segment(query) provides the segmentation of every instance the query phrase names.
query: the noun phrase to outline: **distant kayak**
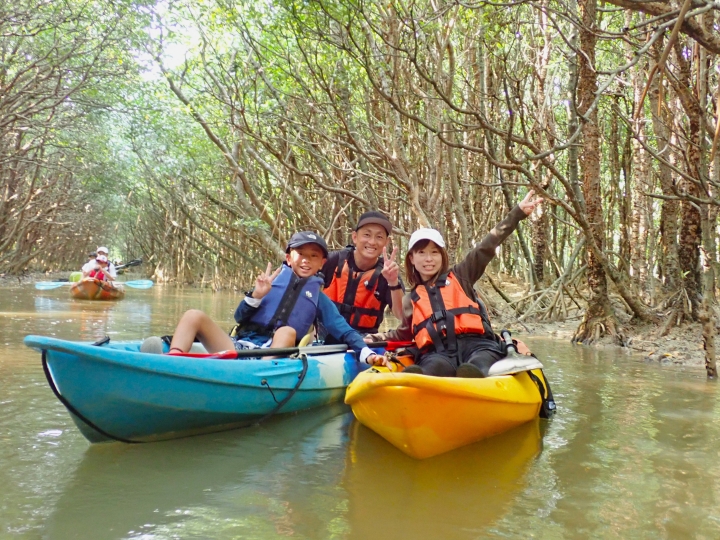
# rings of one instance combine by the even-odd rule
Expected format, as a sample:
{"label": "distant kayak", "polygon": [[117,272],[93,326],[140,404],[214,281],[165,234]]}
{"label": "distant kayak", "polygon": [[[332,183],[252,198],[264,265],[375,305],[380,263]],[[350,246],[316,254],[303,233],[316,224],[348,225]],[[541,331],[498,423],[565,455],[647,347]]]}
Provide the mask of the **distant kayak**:
{"label": "distant kayak", "polygon": [[542,370],[542,365],[535,357],[518,355],[493,364],[488,378],[435,377],[426,375],[393,372],[386,368],[373,368],[359,375],[347,390],[345,402],[351,406],[355,416],[358,420],[410,456],[420,459],[431,457],[509,430],[539,417],[547,400],[553,399]]}
{"label": "distant kayak", "polygon": [[151,354],[139,352],[140,341],[92,344],[68,341],[40,336],[27,336],[23,342],[29,347],[41,350],[45,375],[56,396],[66,407],[79,429],[90,442],[144,442],[176,438],[251,425],[271,415],[291,413],[341,401],[347,386],[366,365],[358,363],[353,352],[347,352],[343,345],[299,348],[299,358],[255,359],[228,359],[224,356]]}
{"label": "distant kayak", "polygon": [[120,300],[125,296],[125,291],[122,285],[115,285],[110,282],[90,278],[74,283],[71,287],[70,292],[73,298],[89,300]]}

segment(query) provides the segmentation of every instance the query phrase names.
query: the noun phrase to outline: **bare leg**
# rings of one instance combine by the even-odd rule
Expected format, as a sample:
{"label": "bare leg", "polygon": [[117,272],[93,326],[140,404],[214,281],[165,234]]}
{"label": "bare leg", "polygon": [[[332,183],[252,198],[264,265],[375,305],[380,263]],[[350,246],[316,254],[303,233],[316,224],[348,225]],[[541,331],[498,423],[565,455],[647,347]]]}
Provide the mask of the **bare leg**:
{"label": "bare leg", "polygon": [[184,352],[189,351],[196,336],[209,353],[214,353],[227,350],[234,350],[235,346],[231,337],[221,328],[206,314],[199,310],[188,310],[182,316],[174,332],[173,338],[170,346],[171,350],[180,350]]}
{"label": "bare leg", "polygon": [[270,348],[275,348],[294,347],[296,343],[296,333],[295,329],[289,326],[282,326],[275,331]]}
{"label": "bare leg", "polygon": [[[272,342],[269,348],[273,349],[277,348],[294,347],[296,343],[296,332],[294,328],[288,326],[284,326],[277,329],[274,333]],[[267,356],[266,359],[269,360],[280,358],[279,356]]]}

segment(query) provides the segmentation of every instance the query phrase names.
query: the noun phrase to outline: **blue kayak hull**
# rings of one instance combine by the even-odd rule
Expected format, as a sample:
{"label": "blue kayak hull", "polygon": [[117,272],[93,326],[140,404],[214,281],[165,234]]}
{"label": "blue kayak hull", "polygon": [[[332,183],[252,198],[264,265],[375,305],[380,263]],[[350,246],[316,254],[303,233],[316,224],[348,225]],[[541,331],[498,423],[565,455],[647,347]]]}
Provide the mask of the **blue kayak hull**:
{"label": "blue kayak hull", "polygon": [[[299,387],[295,389],[303,370],[302,360],[293,358],[228,360],[139,353],[139,342],[117,342],[100,346],[39,336],[27,336],[24,342],[28,346],[42,351],[45,374],[56,395],[67,408],[84,436],[91,442],[104,442],[116,440],[127,442],[145,442],[176,438],[246,426],[257,422],[272,413],[286,414],[321,406],[342,400],[347,386],[365,366],[358,363],[353,353],[307,354],[307,372]],[[292,397],[277,411],[278,404],[296,390]]]}

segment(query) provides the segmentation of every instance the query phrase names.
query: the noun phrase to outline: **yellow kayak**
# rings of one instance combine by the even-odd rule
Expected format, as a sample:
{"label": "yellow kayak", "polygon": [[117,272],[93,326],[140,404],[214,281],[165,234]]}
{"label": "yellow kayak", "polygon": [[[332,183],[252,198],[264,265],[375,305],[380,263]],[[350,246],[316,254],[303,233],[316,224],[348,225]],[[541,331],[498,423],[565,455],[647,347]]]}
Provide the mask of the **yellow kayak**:
{"label": "yellow kayak", "polygon": [[364,425],[376,432],[405,453],[418,459],[431,457],[506,431],[537,418],[540,414],[544,399],[552,397],[541,369],[543,365],[533,357],[517,357],[502,360],[493,365],[488,378],[435,377],[426,375],[394,372],[387,368],[374,368],[360,373],[347,389],[345,402],[350,405],[356,418]]}

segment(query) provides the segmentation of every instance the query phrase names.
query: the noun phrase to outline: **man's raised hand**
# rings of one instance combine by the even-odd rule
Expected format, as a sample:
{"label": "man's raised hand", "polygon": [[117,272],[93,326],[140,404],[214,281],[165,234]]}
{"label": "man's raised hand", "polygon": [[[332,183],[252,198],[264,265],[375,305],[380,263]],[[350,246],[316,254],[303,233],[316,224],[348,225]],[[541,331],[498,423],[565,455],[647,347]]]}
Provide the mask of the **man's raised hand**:
{"label": "man's raised hand", "polygon": [[387,248],[383,247],[383,267],[382,274],[390,286],[395,286],[398,284],[400,268],[395,259],[396,259],[398,248],[394,247],[390,257],[388,257]]}

